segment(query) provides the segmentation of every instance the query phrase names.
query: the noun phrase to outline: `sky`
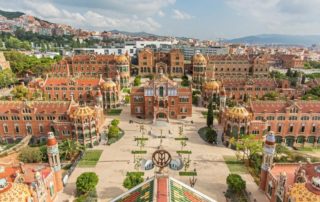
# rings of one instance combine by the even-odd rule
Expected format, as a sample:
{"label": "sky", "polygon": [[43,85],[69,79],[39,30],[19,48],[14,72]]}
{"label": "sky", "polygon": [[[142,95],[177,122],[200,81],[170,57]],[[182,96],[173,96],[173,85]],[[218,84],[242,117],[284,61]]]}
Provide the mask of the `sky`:
{"label": "sky", "polygon": [[181,36],[212,40],[223,38],[234,38],[251,35],[262,34],[284,34],[305,35],[320,34],[320,0],[0,0],[0,9],[8,11],[21,11],[48,21],[58,23],[68,24],[78,28],[100,31],[117,29],[118,30],[134,32],[144,31],[150,33],[169,36]]}

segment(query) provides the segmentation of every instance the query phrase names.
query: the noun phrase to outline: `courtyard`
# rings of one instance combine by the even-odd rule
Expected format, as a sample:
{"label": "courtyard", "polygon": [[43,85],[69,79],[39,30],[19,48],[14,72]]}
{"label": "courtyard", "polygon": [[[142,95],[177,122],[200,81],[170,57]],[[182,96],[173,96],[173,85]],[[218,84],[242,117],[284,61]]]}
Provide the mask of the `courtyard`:
{"label": "courtyard", "polygon": [[[70,177],[66,186],[63,192],[59,193],[57,201],[73,201],[75,194],[75,183],[78,176],[82,173],[88,171],[95,172],[99,177],[99,182],[97,186],[97,192],[99,201],[108,201],[112,199],[126,191],[122,184],[127,172],[134,171],[134,158],[130,151],[138,149],[137,145],[133,138],[140,135],[140,123],[144,123],[145,133],[149,140],[146,143],[145,149],[148,153],[142,157],[151,159],[151,154],[157,149],[160,143],[160,139],[155,137],[155,135],[160,135],[162,130],[162,135],[167,136],[163,140],[163,148],[169,151],[174,157],[181,146],[174,138],[178,136],[179,128],[182,124],[184,133],[189,139],[185,149],[193,151],[190,157],[191,161],[190,170],[197,169],[197,181],[194,188],[201,192],[218,201],[225,201],[224,193],[227,189],[226,178],[230,173],[229,169],[224,159],[224,156],[235,156],[235,151],[222,146],[211,145],[205,142],[200,137],[197,132],[198,130],[206,125],[206,120],[203,116],[202,112],[207,110],[204,108],[193,107],[193,113],[192,118],[187,118],[183,120],[170,120],[170,123],[163,122],[159,122],[152,124],[150,120],[137,119],[131,116],[129,106],[125,106],[120,116],[108,116],[105,122],[105,126],[109,124],[113,118],[120,118],[119,127],[124,130],[125,134],[119,141],[109,146],[101,144],[93,148],[95,150],[103,150],[100,158],[95,167],[77,167]],[[250,175],[240,170],[239,173],[247,184],[247,191],[252,194],[252,198],[258,201],[266,201],[263,193],[258,190],[258,187]],[[171,176],[189,185],[189,177],[183,176],[179,176],[178,171],[166,170],[165,172]],[[154,175],[155,169],[145,172],[144,178],[150,177]],[[128,122],[133,119],[133,123]]]}

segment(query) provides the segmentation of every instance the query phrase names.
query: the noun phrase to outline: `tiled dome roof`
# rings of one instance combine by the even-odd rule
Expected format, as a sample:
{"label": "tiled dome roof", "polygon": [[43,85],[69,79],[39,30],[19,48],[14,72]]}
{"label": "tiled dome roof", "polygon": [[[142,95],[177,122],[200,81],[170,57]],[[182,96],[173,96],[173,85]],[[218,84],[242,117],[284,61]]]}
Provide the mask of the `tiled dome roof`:
{"label": "tiled dome roof", "polygon": [[107,79],[107,81],[103,83],[102,87],[104,90],[108,90],[110,88],[116,87],[116,85],[113,81],[109,79],[108,81]]}
{"label": "tiled dome roof", "polygon": [[23,201],[30,201],[28,200],[29,196],[31,199],[31,194],[27,184],[20,183],[13,183],[8,186],[12,186],[8,190],[2,193],[0,193],[0,201],[2,202],[6,202]]}
{"label": "tiled dome roof", "polygon": [[239,106],[235,106],[237,107],[233,107],[227,111],[227,116],[233,118],[247,118],[251,115],[250,114],[246,109],[245,107]]}
{"label": "tiled dome roof", "polygon": [[205,82],[204,88],[207,90],[216,90],[214,91],[219,90],[220,86],[220,84],[216,81],[211,81],[206,83]]}
{"label": "tiled dome roof", "polygon": [[117,55],[115,59],[116,63],[126,64],[129,64],[128,58],[124,55],[119,55],[118,57]]}
{"label": "tiled dome roof", "polygon": [[198,53],[194,55],[193,58],[193,63],[207,63],[207,61],[205,57],[200,53]]}
{"label": "tiled dome roof", "polygon": [[72,117],[76,118],[81,117],[91,116],[94,115],[95,111],[89,107],[87,106],[82,106],[84,107],[79,107],[73,112]]}

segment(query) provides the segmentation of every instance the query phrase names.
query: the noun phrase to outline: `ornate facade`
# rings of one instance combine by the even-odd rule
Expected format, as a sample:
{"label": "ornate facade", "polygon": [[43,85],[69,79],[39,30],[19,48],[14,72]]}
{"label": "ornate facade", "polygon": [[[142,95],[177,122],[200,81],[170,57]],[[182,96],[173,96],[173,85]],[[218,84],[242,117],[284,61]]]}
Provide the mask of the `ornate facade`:
{"label": "ornate facade", "polygon": [[255,134],[261,138],[268,131],[274,131],[276,140],[277,143],[281,143],[291,147],[292,146],[298,147],[303,146],[320,146],[320,137],[319,133],[320,129],[320,101],[251,101],[247,107],[234,107],[229,109],[225,109],[221,116],[221,121],[224,126],[225,137],[225,141],[228,141],[229,137],[237,137],[242,134]]}
{"label": "ornate facade", "polygon": [[192,59],[193,73],[193,82],[196,88],[201,89],[201,87],[204,83],[213,79],[222,80],[226,78],[247,78],[248,76],[253,77],[264,77],[269,75],[269,68],[268,59],[266,55],[256,56],[251,58],[245,55],[216,55],[204,56],[198,52]]}
{"label": "ornate facade", "polygon": [[131,114],[138,117],[145,118],[151,118],[154,120],[161,118],[168,120],[171,119],[178,119],[192,116],[192,91],[191,87],[182,87],[162,74],[159,74],[155,79],[148,82],[142,87],[136,87],[132,88],[130,103],[131,101]]}
{"label": "ornate facade", "polygon": [[160,72],[164,73],[165,75],[169,75],[173,77],[180,77],[184,75],[184,56],[182,52],[180,50],[176,49],[172,49],[169,53],[161,52],[154,52],[150,49],[142,49],[138,54],[138,69],[139,75],[144,76],[160,74]]}
{"label": "ornate facade", "polygon": [[53,134],[49,134],[47,144],[47,153],[49,161],[49,164],[25,164],[21,163],[17,164],[12,164],[0,165],[0,202],[30,201],[39,202],[47,201],[45,202],[51,202],[55,201],[58,192],[63,189],[62,174],[59,154],[58,143]]}
{"label": "ornate facade", "polygon": [[53,132],[58,139],[65,139],[69,138],[79,142],[87,146],[92,146],[98,142],[100,138],[100,134],[99,129],[104,119],[103,111],[101,107],[97,106],[92,108],[87,106],[81,106],[72,100],[70,101],[56,101],[52,102],[48,101],[0,101],[0,133],[1,141],[5,141],[12,143],[17,140],[21,140],[28,135],[32,135],[32,142],[45,141],[49,132]]}
{"label": "ornate facade", "polygon": [[285,202],[303,202],[307,201],[318,202],[320,201],[320,163],[311,163],[310,161],[306,163],[278,163],[274,164],[273,160],[275,152],[275,147],[276,139],[272,131],[266,136],[266,140],[264,146],[262,167],[261,171],[260,180],[260,188],[265,194],[267,198],[270,202],[278,201]]}
{"label": "ornate facade", "polygon": [[117,55],[98,55],[92,54],[94,55],[74,55],[76,56],[66,58],[52,66],[52,73],[48,76],[71,77],[75,77],[79,76],[86,77],[95,77],[99,78],[99,75],[102,75],[102,78],[110,78],[115,81],[118,77],[119,79],[121,88],[129,86],[130,70],[130,58],[128,54],[116,56]]}
{"label": "ornate facade", "polygon": [[29,91],[29,97],[36,97],[39,99],[58,101],[67,101],[73,99],[81,104],[85,103],[89,105],[100,105],[105,110],[118,107],[120,104],[121,97],[120,82],[119,78],[116,78],[116,82],[113,82],[110,78],[105,80],[100,75],[100,78],[88,77],[70,78],[72,77],[48,77],[44,80],[40,78],[36,79],[29,83],[28,87]]}

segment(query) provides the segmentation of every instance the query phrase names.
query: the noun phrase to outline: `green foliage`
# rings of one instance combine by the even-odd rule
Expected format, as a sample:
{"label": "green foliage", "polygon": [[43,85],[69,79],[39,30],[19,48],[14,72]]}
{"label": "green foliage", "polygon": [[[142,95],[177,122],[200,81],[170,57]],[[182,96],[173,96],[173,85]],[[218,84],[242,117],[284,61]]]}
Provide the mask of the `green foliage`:
{"label": "green foliage", "polygon": [[5,43],[6,48],[11,49],[18,49],[27,50],[31,50],[31,46],[29,42],[27,41],[22,41],[14,37],[10,37],[10,38],[4,41]]}
{"label": "green foliage", "polygon": [[14,99],[18,100],[22,100],[27,99],[27,96],[29,92],[28,88],[22,85],[18,85],[20,86],[16,86],[11,92],[11,95],[12,93]]}
{"label": "green foliage", "polygon": [[103,150],[89,150],[85,151],[85,153],[83,157],[79,163],[79,167],[95,167],[95,166],[99,160]]}
{"label": "green foliage", "polygon": [[232,107],[236,106],[236,101],[229,98],[226,99],[226,104],[228,107]]}
{"label": "green foliage", "polygon": [[243,156],[242,160],[248,159],[251,166],[252,162],[252,159],[253,155],[258,154],[262,152],[262,142],[260,139],[256,139],[256,136],[254,135],[245,135],[240,139],[236,140],[233,138],[230,139],[230,143],[236,146],[237,151],[241,152]]}
{"label": "green foliage", "polygon": [[13,84],[17,81],[15,74],[10,70],[12,69],[5,69],[1,71],[0,72],[0,88],[6,87]]}
{"label": "green foliage", "polygon": [[130,96],[129,95],[125,95],[125,103],[128,104],[130,103]]}
{"label": "green foliage", "polygon": [[223,155],[224,160],[227,165],[230,172],[233,173],[239,173],[237,174],[247,173],[247,170],[245,166],[243,161],[238,160],[236,156]]}
{"label": "green foliage", "polygon": [[187,76],[185,75],[180,78],[182,79],[181,86],[187,87],[190,86],[190,83]]}
{"label": "green foliage", "polygon": [[213,111],[212,101],[210,101],[208,106],[207,121],[207,126],[210,127],[213,125],[213,120],[214,116]]}
{"label": "green foliage", "polygon": [[97,185],[99,180],[97,174],[93,172],[83,172],[77,179],[76,184],[77,192],[80,194],[85,194],[93,190],[95,190],[96,185]]}
{"label": "green foliage", "polygon": [[109,128],[108,134],[108,138],[117,138],[119,134],[120,130],[117,126],[111,125]]}
{"label": "green foliage", "polygon": [[0,10],[0,15],[10,19],[17,18],[25,14],[21,12],[13,12]]}
{"label": "green foliage", "polygon": [[94,190],[92,190],[89,192],[87,194],[78,196],[79,197],[75,199],[75,202],[96,202],[98,201],[97,197],[98,199],[97,193],[95,188]]}
{"label": "green foliage", "polygon": [[43,145],[39,147],[40,153],[41,151],[42,158],[42,162],[48,162],[47,147],[46,145]]}
{"label": "green foliage", "polygon": [[122,111],[122,109],[110,109],[107,111],[107,115],[120,115]]}
{"label": "green foliage", "polygon": [[304,63],[304,67],[310,69],[320,69],[320,62],[316,61],[309,61]]}
{"label": "green foliage", "polygon": [[228,184],[228,189],[235,193],[240,193],[246,189],[246,182],[242,179],[240,175],[236,174],[229,174],[226,180],[227,186]]}
{"label": "green foliage", "polygon": [[319,100],[320,98],[320,86],[317,86],[313,88],[306,92],[306,95],[303,96],[302,99],[307,100],[309,99],[314,100]]}
{"label": "green foliage", "polygon": [[217,139],[217,135],[216,131],[211,129],[210,127],[209,130],[206,131],[206,136],[207,142],[212,143],[210,144],[215,143],[216,143]]}
{"label": "green foliage", "polygon": [[269,100],[276,101],[279,97],[279,93],[275,91],[271,91],[273,92],[269,92],[263,95],[262,99],[265,100]]}
{"label": "green foliage", "polygon": [[128,189],[130,189],[136,186],[144,181],[143,176],[142,178],[143,174],[135,172],[136,173],[127,173],[126,177],[123,182],[123,186]]}
{"label": "green foliage", "polygon": [[119,119],[114,119],[111,121],[111,125],[114,126],[118,126],[120,122]]}
{"label": "green foliage", "polygon": [[134,86],[140,86],[141,84],[141,76],[136,76],[134,80]]}
{"label": "green foliage", "polygon": [[276,71],[272,71],[270,74],[271,77],[277,79],[287,79],[288,77],[284,74],[283,74],[280,72]]}
{"label": "green foliage", "polygon": [[21,74],[27,71],[30,71],[38,75],[42,75],[46,73],[50,70],[52,64],[53,64],[62,58],[57,57],[57,59],[45,58],[41,58],[39,59],[34,56],[28,56],[22,53],[15,51],[10,51],[8,52],[4,52],[7,62],[9,60],[12,71],[17,74]]}
{"label": "green foliage", "polygon": [[43,155],[39,148],[40,147],[26,147],[22,149],[19,155],[19,160],[25,163],[38,163],[42,161]]}
{"label": "green foliage", "polygon": [[83,151],[85,150],[84,146],[80,145],[80,143],[76,141],[73,141],[69,139],[65,139],[67,140],[63,140],[59,145],[59,147],[60,155],[61,159],[66,160],[72,160],[75,156],[79,154],[79,152]]}

